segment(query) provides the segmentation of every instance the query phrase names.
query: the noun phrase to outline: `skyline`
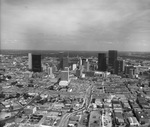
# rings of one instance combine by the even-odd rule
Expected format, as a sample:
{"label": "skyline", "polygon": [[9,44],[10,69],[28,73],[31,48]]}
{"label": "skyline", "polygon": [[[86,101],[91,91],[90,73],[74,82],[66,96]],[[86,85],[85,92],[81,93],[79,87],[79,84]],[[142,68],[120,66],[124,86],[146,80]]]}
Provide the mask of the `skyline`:
{"label": "skyline", "polygon": [[141,1],[139,0],[129,0],[125,1],[117,0],[94,0],[96,1],[88,0],[80,0],[75,1],[71,0],[54,0],[43,0],[42,2],[39,0],[1,0],[1,49],[10,49],[41,50],[76,50],[83,51],[81,50],[90,51],[106,51],[110,49],[114,50],[123,51],[143,51],[145,52],[150,51],[150,1],[146,0]]}

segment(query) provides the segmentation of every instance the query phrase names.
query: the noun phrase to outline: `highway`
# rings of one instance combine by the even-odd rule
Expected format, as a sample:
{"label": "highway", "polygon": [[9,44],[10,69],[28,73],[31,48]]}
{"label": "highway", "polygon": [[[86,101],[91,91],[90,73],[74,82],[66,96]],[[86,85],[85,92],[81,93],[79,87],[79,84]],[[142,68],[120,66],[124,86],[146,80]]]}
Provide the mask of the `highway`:
{"label": "highway", "polygon": [[90,103],[91,95],[91,91],[93,87],[93,85],[90,85],[88,89],[86,90],[86,94],[84,100],[84,101],[81,108],[77,110],[72,112],[73,113],[68,113],[64,114],[64,115],[61,120],[58,127],[67,127],[69,119],[72,115],[78,113],[76,112],[80,112],[87,109],[87,108]]}
{"label": "highway", "polygon": [[83,107],[71,113],[66,113],[62,118],[60,123],[58,127],[67,127],[69,118],[73,115],[77,113],[77,112],[81,112],[81,111],[85,110],[85,107]]}

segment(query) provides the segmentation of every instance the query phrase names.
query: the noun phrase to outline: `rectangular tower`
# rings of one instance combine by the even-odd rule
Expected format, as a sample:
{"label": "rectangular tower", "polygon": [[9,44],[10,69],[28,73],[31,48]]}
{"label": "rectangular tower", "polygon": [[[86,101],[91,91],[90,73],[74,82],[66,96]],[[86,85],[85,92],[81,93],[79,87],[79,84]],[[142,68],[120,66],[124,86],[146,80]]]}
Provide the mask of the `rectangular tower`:
{"label": "rectangular tower", "polygon": [[64,67],[69,67],[69,61],[68,57],[63,57],[60,62],[60,69],[63,70],[66,68]]}
{"label": "rectangular tower", "polygon": [[123,74],[125,67],[125,61],[123,60],[116,60],[114,63],[114,73],[117,74]]}
{"label": "rectangular tower", "polygon": [[106,71],[107,70],[106,59],[106,54],[104,53],[99,53],[98,56],[98,71]]}
{"label": "rectangular tower", "polygon": [[35,72],[41,72],[41,55],[33,54],[32,57],[32,71]]}
{"label": "rectangular tower", "polygon": [[32,54],[30,53],[28,53],[28,66],[29,70],[32,70]]}
{"label": "rectangular tower", "polygon": [[113,69],[114,69],[114,63],[117,59],[118,55],[117,50],[109,50],[108,55],[108,66]]}
{"label": "rectangular tower", "polygon": [[53,67],[48,67],[48,75],[51,76],[53,75],[52,68]]}

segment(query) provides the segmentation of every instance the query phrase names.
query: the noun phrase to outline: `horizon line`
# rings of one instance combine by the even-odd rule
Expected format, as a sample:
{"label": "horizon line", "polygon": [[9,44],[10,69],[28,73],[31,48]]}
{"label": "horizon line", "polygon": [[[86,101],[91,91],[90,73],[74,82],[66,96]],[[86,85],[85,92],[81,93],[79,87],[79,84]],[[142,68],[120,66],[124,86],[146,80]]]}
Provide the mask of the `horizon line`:
{"label": "horizon line", "polygon": [[[8,50],[12,51],[10,50],[14,50],[19,51],[19,50],[24,51],[61,51],[65,52],[69,51],[78,52],[108,52],[110,50],[116,50],[114,49],[104,50],[100,51],[96,51],[92,50],[94,51],[84,50],[63,50],[59,49],[61,50],[55,49],[57,50],[53,50],[49,49],[51,50],[43,49],[0,49],[0,51]],[[150,51],[123,51],[117,50],[115,51],[122,52],[138,52],[143,53],[141,52],[149,53]]]}

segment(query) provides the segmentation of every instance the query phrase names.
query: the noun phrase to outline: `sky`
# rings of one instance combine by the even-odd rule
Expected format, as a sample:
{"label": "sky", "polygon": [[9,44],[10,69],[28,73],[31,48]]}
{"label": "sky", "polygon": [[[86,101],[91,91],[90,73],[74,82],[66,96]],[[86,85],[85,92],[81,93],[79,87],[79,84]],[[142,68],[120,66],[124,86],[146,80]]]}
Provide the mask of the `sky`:
{"label": "sky", "polygon": [[1,2],[1,49],[25,49],[30,50],[34,49],[41,50],[60,50],[99,51],[115,50],[122,51],[150,51],[150,0],[0,0]]}

